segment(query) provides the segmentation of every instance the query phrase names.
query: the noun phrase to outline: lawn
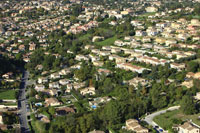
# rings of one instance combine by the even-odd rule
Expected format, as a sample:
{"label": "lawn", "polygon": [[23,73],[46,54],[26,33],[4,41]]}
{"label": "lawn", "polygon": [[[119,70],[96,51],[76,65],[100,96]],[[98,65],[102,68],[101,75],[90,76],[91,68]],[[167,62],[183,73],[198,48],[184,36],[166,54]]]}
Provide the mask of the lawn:
{"label": "lawn", "polygon": [[177,124],[181,122],[182,121],[186,121],[191,119],[195,124],[200,125],[200,119],[199,121],[198,116],[200,116],[200,112],[199,114],[191,115],[187,115],[183,114],[180,110],[176,110],[172,111],[169,111],[165,113],[155,117],[154,119],[154,123],[155,122],[160,126],[166,130],[167,129],[171,128],[174,125],[172,124]]}
{"label": "lawn", "polygon": [[106,46],[113,45],[116,40],[117,40],[117,36],[113,36],[115,37],[112,37],[100,42],[95,42],[95,44],[103,46]]}
{"label": "lawn", "polygon": [[5,91],[0,91],[0,99],[15,99],[15,94],[16,90],[5,90],[7,91],[3,90]]}
{"label": "lawn", "polygon": [[86,34],[84,35],[80,37],[79,36],[79,40],[84,41],[82,40],[87,40],[91,37],[93,36],[90,34]]}

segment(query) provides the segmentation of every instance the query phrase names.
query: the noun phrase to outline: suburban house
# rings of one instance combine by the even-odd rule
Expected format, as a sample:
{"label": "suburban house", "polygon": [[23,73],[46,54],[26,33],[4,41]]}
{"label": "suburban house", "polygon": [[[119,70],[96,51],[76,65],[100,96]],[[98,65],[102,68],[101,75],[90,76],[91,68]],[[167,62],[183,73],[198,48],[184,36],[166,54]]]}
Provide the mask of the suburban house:
{"label": "suburban house", "polygon": [[3,115],[0,111],[0,124],[3,124]]}
{"label": "suburban house", "polygon": [[35,90],[39,92],[40,91],[44,91],[45,87],[45,86],[41,84],[37,84],[35,87]]}
{"label": "suburban house", "polygon": [[186,122],[182,125],[178,126],[178,133],[199,133],[200,131],[200,129],[197,127],[193,125],[189,122]]}
{"label": "suburban house", "polygon": [[92,130],[94,131],[90,131],[89,133],[106,133],[104,131],[96,130]]}
{"label": "suburban house", "polygon": [[42,92],[44,92],[49,95],[53,96],[57,96],[58,92],[56,89],[47,89]]}
{"label": "suburban house", "polygon": [[66,68],[64,69],[63,69],[58,73],[61,75],[66,75],[70,73],[70,69]]}
{"label": "suburban house", "polygon": [[59,102],[56,98],[45,98],[45,102],[46,106],[58,106],[62,104],[63,103]]}
{"label": "suburban house", "polygon": [[39,77],[37,82],[40,84],[45,83],[49,82],[48,81],[48,78],[46,77]]}
{"label": "suburban house", "polygon": [[51,82],[53,83],[49,83],[49,88],[60,88],[60,86],[58,82]]}
{"label": "suburban house", "polygon": [[183,81],[181,85],[186,87],[189,88],[193,87],[193,80],[185,80],[184,83]]}
{"label": "suburban house", "polygon": [[56,114],[59,115],[65,115],[71,113],[75,113],[75,110],[73,108],[69,107],[58,107],[60,108],[56,108]]}
{"label": "suburban house", "polygon": [[148,129],[145,128],[141,126],[137,120],[133,119],[130,119],[126,121],[126,129],[129,130],[133,131],[137,133],[148,133],[149,132]]}
{"label": "suburban house", "polygon": [[129,70],[133,72],[136,72],[141,73],[145,70],[147,70],[147,69],[139,66],[133,65],[129,63],[117,63],[116,67],[122,69]]}
{"label": "suburban house", "polygon": [[147,85],[148,83],[148,81],[146,79],[138,77],[136,77],[128,81],[128,84],[131,85],[132,85],[136,88],[137,88],[139,84],[143,86]]}
{"label": "suburban house", "polygon": [[106,96],[107,97],[101,97],[95,98],[91,101],[89,101],[89,105],[93,108],[97,108],[99,105],[110,101],[112,99],[110,98]]}
{"label": "suburban house", "polygon": [[98,67],[103,66],[104,62],[102,61],[93,61],[93,65],[96,66],[100,66]]}
{"label": "suburban house", "polygon": [[95,88],[93,87],[86,87],[88,88],[81,89],[80,92],[82,95],[86,95],[87,94],[91,95],[95,95]]}
{"label": "suburban house", "polygon": [[52,73],[50,76],[51,79],[56,79],[60,78],[60,77],[59,73]]}
{"label": "suburban house", "polygon": [[178,71],[185,69],[186,65],[183,63],[180,64],[176,63],[171,63],[170,66],[172,68],[180,70]]}
{"label": "suburban house", "polygon": [[145,8],[146,12],[157,12],[159,10],[155,7],[149,7]]}
{"label": "suburban house", "polygon": [[195,99],[200,100],[200,92],[197,92],[195,96],[194,97]]}

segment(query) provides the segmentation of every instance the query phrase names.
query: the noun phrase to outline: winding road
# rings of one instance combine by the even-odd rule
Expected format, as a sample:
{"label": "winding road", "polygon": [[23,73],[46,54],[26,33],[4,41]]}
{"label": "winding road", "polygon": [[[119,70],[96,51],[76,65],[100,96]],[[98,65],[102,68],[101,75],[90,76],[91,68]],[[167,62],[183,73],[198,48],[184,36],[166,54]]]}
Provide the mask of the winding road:
{"label": "winding road", "polygon": [[158,124],[153,121],[154,117],[155,117],[167,112],[167,111],[171,111],[176,110],[180,108],[180,106],[175,106],[159,111],[146,116],[144,119],[144,121],[148,123],[150,125],[154,127],[154,128],[158,126],[159,128],[159,129],[157,129],[159,133],[160,132],[162,131],[159,131],[160,128],[161,129],[163,132],[167,132],[165,130],[160,127],[159,126]]}
{"label": "winding road", "polygon": [[21,81],[19,94],[18,103],[19,115],[20,123],[21,133],[30,133],[29,126],[28,127],[27,112],[27,106],[28,104],[26,98],[26,90],[25,92],[27,81],[29,76],[29,72],[27,71],[23,71],[23,75]]}

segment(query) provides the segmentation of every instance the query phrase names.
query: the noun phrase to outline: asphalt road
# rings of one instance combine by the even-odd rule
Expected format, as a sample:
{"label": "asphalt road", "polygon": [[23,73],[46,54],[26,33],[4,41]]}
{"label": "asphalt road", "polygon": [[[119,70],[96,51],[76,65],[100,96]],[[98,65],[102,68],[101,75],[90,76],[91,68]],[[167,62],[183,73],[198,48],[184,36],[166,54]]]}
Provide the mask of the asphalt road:
{"label": "asphalt road", "polygon": [[28,104],[26,99],[26,95],[25,91],[27,82],[29,76],[29,72],[27,71],[23,71],[23,75],[21,81],[19,94],[18,103],[19,114],[20,123],[21,133],[28,133],[30,132],[28,124],[27,115],[27,106]]}
{"label": "asphalt road", "polygon": [[154,127],[158,127],[157,126],[159,127],[155,129],[159,132],[162,132],[158,130],[160,129],[164,131],[163,132],[168,132],[166,131],[160,127],[158,126],[159,122],[158,124],[153,121],[154,117],[155,117],[167,112],[168,111],[172,111],[180,108],[180,106],[174,106],[172,107],[171,107],[167,109],[156,112],[146,116],[144,119],[144,121],[148,123],[150,125]]}

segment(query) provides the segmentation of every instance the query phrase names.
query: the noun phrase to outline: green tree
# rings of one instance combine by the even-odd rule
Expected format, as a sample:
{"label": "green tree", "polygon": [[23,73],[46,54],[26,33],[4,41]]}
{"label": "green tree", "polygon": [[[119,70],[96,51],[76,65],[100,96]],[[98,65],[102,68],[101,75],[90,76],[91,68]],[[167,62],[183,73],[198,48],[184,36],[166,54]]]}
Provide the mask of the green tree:
{"label": "green tree", "polygon": [[53,107],[49,107],[48,112],[52,115],[56,114],[55,113],[55,108]]}
{"label": "green tree", "polygon": [[183,113],[189,115],[196,113],[195,102],[194,104],[193,97],[192,96],[187,95],[183,96],[183,97],[180,104],[181,108],[180,108]]}
{"label": "green tree", "polygon": [[198,62],[192,61],[190,61],[187,65],[187,70],[190,72],[197,72],[197,71],[199,67],[199,66]]}

